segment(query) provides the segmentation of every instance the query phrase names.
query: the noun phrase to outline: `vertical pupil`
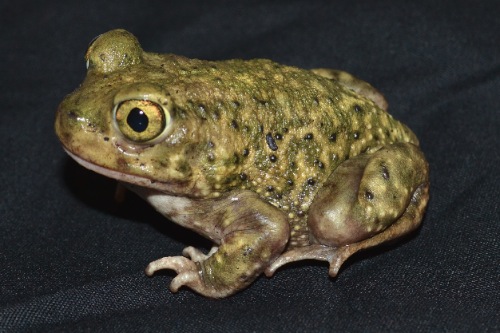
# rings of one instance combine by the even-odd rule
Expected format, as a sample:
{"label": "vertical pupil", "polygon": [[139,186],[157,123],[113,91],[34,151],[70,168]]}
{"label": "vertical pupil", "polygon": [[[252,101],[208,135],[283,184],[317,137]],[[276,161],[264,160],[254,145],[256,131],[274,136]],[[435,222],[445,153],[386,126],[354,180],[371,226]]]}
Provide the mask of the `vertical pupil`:
{"label": "vertical pupil", "polygon": [[133,108],[129,113],[127,117],[127,124],[136,132],[142,132],[146,130],[148,126],[149,121],[147,116],[144,111],[138,108]]}

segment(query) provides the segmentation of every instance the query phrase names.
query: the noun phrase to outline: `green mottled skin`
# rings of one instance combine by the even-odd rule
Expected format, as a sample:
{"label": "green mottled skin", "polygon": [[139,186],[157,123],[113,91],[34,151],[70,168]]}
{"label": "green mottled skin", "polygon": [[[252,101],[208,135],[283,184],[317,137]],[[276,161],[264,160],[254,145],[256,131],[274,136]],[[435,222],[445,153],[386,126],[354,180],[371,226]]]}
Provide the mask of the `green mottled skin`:
{"label": "green mottled skin", "polygon": [[[269,60],[253,60],[201,61],[174,55],[162,55],[143,52],[134,37],[123,31],[116,30],[102,36],[92,44],[87,53],[89,68],[87,76],[81,86],[61,103],[56,122],[56,131],[67,150],[89,163],[124,174],[149,180],[155,188],[166,194],[206,202],[224,200],[226,193],[255,193],[263,202],[267,202],[282,212],[289,225],[289,239],[286,248],[303,247],[318,243],[311,234],[308,225],[309,208],[318,192],[333,173],[343,162],[359,155],[367,156],[383,147],[396,143],[419,145],[416,137],[406,126],[395,120],[367,94],[353,91],[345,80],[330,79],[330,72],[312,71],[277,64]],[[117,95],[134,96],[138,92],[142,96],[149,93],[156,98],[168,99],[171,118],[171,131],[159,142],[135,143],[125,138],[112,126],[114,101]],[[401,186],[415,182],[407,191],[414,192],[418,185],[427,180],[410,180],[403,178]],[[343,73],[357,85],[362,85],[378,97],[378,92],[363,82]],[[415,165],[427,175],[425,159]],[[211,294],[198,291],[209,296],[222,297],[226,294]],[[245,286],[233,282],[235,291]],[[130,91],[123,92],[124,87],[131,86]],[[211,232],[199,231],[209,237]]]}

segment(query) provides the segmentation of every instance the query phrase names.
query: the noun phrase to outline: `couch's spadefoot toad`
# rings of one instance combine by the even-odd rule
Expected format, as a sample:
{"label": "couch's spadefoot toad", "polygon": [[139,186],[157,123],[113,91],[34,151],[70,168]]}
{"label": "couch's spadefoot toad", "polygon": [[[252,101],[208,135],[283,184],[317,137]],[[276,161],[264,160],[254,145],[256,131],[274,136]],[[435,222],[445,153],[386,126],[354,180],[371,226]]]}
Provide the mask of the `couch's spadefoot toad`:
{"label": "couch's spadefoot toad", "polygon": [[169,289],[175,292],[184,285],[205,296],[217,298],[228,296],[247,286],[263,272],[270,277],[283,264],[304,259],[315,259],[330,262],[329,275],[335,276],[343,262],[354,253],[408,233],[420,224],[428,199],[428,165],[412,132],[386,112],[387,106],[384,97],[368,84],[344,72],[324,69],[306,70],[278,64],[268,60],[252,60],[202,61],[169,54],[164,55],[144,52],[134,36],[123,30],[113,30],[100,36],[91,43],[86,54],[88,73],[82,85],[63,100],[57,111],[55,129],[66,151],[83,166],[124,183],[169,219],[210,239],[216,245],[207,255],[192,247],[187,247],[181,256],[166,257],[150,263],[146,270],[148,276],[163,268],[177,271]]}

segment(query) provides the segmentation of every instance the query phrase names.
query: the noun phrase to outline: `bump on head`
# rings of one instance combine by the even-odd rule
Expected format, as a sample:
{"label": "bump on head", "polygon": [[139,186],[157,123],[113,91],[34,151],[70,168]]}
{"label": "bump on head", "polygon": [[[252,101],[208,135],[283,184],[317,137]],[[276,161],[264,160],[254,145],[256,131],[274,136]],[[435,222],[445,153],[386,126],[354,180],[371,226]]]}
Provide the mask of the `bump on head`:
{"label": "bump on head", "polygon": [[107,73],[133,65],[141,62],[141,57],[143,51],[136,37],[127,31],[120,29],[116,29],[105,33],[95,38],[90,44],[86,53],[85,58],[88,70],[95,70],[102,73]]}

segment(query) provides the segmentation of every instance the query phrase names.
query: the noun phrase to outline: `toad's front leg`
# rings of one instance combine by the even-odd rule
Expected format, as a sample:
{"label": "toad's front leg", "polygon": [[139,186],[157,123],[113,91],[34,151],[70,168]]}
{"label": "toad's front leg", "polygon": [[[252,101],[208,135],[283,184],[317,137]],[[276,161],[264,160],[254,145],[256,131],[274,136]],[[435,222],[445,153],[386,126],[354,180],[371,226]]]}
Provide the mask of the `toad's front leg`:
{"label": "toad's front leg", "polygon": [[[264,271],[267,266],[283,252],[289,237],[289,226],[284,214],[274,207],[258,198],[258,196],[250,192],[243,192],[237,195],[233,195],[223,201],[214,204],[214,211],[203,216],[196,214],[192,217],[199,217],[201,222],[207,225],[213,224],[213,230],[206,234],[220,245],[206,256],[191,247],[185,249],[183,254],[191,258],[178,256],[161,258],[149,264],[146,270],[147,275],[152,275],[156,271],[163,269],[174,269],[178,274],[171,283],[170,289],[175,292],[183,285],[188,287],[205,296],[216,298],[221,298],[232,294],[246,287],[252,282]],[[209,221],[213,219],[218,219],[218,221]]]}

